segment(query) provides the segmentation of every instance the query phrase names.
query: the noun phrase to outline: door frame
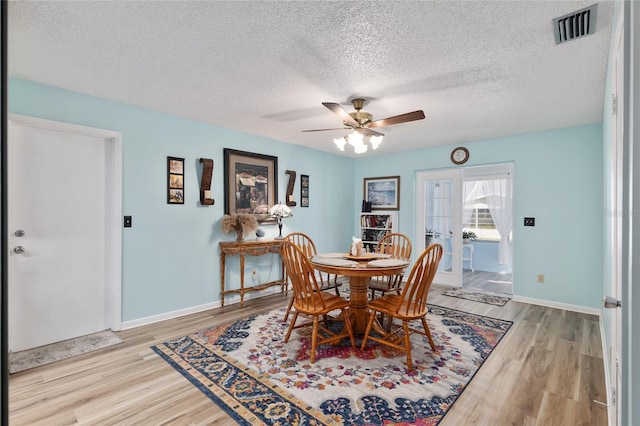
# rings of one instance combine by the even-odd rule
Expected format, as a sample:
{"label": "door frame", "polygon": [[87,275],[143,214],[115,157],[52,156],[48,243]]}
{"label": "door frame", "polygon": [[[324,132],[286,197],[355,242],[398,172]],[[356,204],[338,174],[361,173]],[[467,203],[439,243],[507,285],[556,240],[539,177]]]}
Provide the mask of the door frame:
{"label": "door frame", "polygon": [[15,114],[8,114],[8,126],[15,125],[70,133],[87,136],[102,138],[107,142],[106,163],[106,178],[105,247],[106,263],[105,274],[105,284],[107,289],[106,300],[107,324],[109,328],[115,331],[121,330],[122,326],[122,229],[120,225],[122,214],[122,133],[115,131],[50,120]]}
{"label": "door frame", "polygon": [[[610,228],[611,235],[610,242],[611,257],[610,286],[606,293],[619,300],[623,299],[622,294],[623,269],[622,262],[624,251],[623,215],[624,209],[624,159],[623,155],[624,147],[624,111],[625,101],[624,80],[624,22],[620,22],[614,34],[613,75],[612,89],[616,102],[617,111],[614,112],[611,128],[612,144],[610,200],[611,215]],[[607,397],[609,412],[609,422],[613,425],[620,425],[622,420],[621,403],[623,357],[622,346],[622,323],[623,307],[618,307],[612,313],[610,328],[610,350],[608,356],[609,360],[606,373],[608,377]]]}

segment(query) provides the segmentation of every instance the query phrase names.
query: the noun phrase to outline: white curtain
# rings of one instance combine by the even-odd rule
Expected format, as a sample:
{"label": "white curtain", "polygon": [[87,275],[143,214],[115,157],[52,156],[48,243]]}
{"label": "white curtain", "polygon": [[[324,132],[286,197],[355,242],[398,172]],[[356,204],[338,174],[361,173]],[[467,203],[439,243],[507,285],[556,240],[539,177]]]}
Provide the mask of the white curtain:
{"label": "white curtain", "polygon": [[482,189],[479,181],[472,181],[468,182],[464,182],[463,187],[463,214],[462,221],[463,227],[470,221],[474,208],[475,200],[482,195],[481,194]]}
{"label": "white curtain", "polygon": [[487,180],[482,182],[482,186],[487,204],[494,222],[501,238],[499,245],[498,259],[500,264],[506,264],[510,263],[509,235],[511,234],[513,224],[512,217],[512,207],[513,181],[510,175],[507,179]]}

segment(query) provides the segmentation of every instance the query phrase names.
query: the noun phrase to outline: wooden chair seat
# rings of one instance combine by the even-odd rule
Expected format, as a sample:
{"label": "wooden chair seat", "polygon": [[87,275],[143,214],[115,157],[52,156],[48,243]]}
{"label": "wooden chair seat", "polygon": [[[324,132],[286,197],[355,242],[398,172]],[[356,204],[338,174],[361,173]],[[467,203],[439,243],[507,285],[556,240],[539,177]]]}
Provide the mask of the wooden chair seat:
{"label": "wooden chair seat", "polygon": [[[351,340],[351,345],[355,350],[355,342],[349,316],[349,301],[342,297],[321,291],[317,281],[315,271],[305,253],[295,244],[285,239],[282,246],[282,256],[288,276],[292,284],[294,293],[291,303],[295,310],[284,341],[287,344],[293,329],[312,326],[310,362],[314,364],[318,345],[335,342],[347,337]],[[333,311],[340,311],[340,317],[344,325],[342,331],[337,333],[329,329],[328,324],[321,325],[319,320],[322,315],[326,322],[328,314]],[[311,316],[312,320],[300,324],[296,323],[300,314]]]}
{"label": "wooden chair seat", "polygon": [[[443,249],[440,244],[433,244],[426,249],[417,260],[412,269],[409,278],[400,295],[396,294],[388,294],[368,302],[369,318],[361,347],[363,351],[369,339],[406,352],[408,369],[413,370],[410,338],[411,334],[418,333],[427,337],[433,352],[437,351],[426,320],[428,310],[427,305],[428,293],[442,256]],[[380,337],[370,335],[374,322],[379,315],[389,317],[388,333]],[[409,321],[421,319],[422,330],[409,327]],[[403,325],[393,326],[393,319],[401,320]]]}

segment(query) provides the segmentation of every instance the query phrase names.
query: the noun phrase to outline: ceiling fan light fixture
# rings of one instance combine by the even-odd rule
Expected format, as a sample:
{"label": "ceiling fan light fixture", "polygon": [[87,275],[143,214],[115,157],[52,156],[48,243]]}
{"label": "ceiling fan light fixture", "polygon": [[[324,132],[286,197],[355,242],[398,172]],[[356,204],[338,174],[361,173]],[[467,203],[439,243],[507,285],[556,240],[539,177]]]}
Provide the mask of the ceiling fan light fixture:
{"label": "ceiling fan light fixture", "polygon": [[356,154],[360,154],[364,153],[368,150],[368,146],[364,144],[362,144],[354,147],[354,151]]}
{"label": "ceiling fan light fixture", "polygon": [[374,150],[378,148],[383,139],[383,136],[373,135],[369,137],[369,142],[371,143],[372,147]]}
{"label": "ceiling fan light fixture", "polygon": [[335,145],[341,150],[339,151],[344,151],[344,148],[347,143],[347,141],[344,136],[339,138],[335,138],[334,141]]}
{"label": "ceiling fan light fixture", "polygon": [[360,145],[364,145],[363,140],[363,135],[357,131],[353,132],[347,136],[348,142],[352,146],[356,147]]}
{"label": "ceiling fan light fixture", "polygon": [[368,146],[364,142],[362,134],[356,130],[347,136],[348,143],[354,147],[354,152],[358,154],[364,153],[368,150]]}
{"label": "ceiling fan light fixture", "polygon": [[[363,139],[366,135],[366,142],[369,142],[374,150],[381,144],[384,134],[372,129],[424,119],[425,115],[422,110],[418,110],[373,121],[373,116],[369,113],[361,110],[365,103],[365,98],[356,98],[351,101],[355,110],[354,112],[347,112],[340,104],[332,102],[322,102],[322,105],[340,117],[345,128],[353,129],[353,132],[341,138],[334,139],[334,143],[342,152],[347,143],[354,147],[354,151],[358,154],[364,153],[368,150],[368,146]],[[326,129],[302,130],[306,132],[341,130],[328,128]]]}

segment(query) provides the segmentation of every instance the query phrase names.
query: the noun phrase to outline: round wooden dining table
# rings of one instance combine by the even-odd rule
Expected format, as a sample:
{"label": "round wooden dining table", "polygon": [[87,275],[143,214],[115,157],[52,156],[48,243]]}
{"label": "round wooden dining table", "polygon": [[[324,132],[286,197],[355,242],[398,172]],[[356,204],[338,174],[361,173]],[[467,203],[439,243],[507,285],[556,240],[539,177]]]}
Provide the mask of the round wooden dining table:
{"label": "round wooden dining table", "polygon": [[[352,327],[354,332],[359,333],[364,333],[366,328],[367,322],[368,285],[371,277],[376,276],[385,276],[402,274],[410,263],[398,261],[398,264],[394,266],[369,266],[368,263],[376,258],[372,255],[360,259],[346,255],[344,257],[351,260],[356,263],[340,265],[339,262],[330,262],[321,254],[310,259],[312,266],[319,271],[327,273],[345,276],[349,276],[350,298],[350,303],[349,310]],[[375,331],[384,334],[384,331],[376,321],[374,324]]]}

